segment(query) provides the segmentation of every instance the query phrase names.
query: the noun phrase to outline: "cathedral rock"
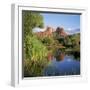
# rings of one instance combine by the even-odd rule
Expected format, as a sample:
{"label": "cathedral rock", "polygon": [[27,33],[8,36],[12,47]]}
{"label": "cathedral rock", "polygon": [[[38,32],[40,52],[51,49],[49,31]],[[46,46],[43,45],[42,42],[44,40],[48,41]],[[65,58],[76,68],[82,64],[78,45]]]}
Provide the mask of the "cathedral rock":
{"label": "cathedral rock", "polygon": [[57,34],[63,37],[66,37],[67,35],[67,34],[64,29],[65,28],[59,27],[57,27],[56,32]]}
{"label": "cathedral rock", "polygon": [[54,29],[51,27],[47,27],[46,30],[35,33],[38,35],[36,36],[43,37],[49,37],[53,35],[54,34],[52,34]]}
{"label": "cathedral rock", "polygon": [[57,27],[55,31],[52,27],[49,27],[49,25],[46,29],[46,30],[38,32],[35,34],[39,37],[49,37],[53,36],[53,32],[58,34],[58,35],[62,37],[66,37],[67,35],[67,34],[64,29],[65,28],[59,27]]}

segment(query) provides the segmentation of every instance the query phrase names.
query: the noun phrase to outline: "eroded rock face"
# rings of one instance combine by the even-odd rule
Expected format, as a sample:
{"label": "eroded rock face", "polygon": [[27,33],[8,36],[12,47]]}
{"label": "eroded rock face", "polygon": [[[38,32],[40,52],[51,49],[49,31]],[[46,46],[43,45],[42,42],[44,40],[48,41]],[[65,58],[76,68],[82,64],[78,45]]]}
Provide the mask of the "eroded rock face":
{"label": "eroded rock face", "polygon": [[53,28],[51,27],[47,27],[45,31],[41,32],[39,32],[36,34],[40,37],[47,37],[52,36]]}
{"label": "eroded rock face", "polygon": [[51,27],[47,26],[49,27],[45,28],[47,29],[41,32],[37,32],[37,34],[36,32],[37,36],[42,37],[49,37],[53,35],[53,32],[55,32],[59,35],[63,37],[66,37],[67,35],[67,34],[64,29],[63,27],[57,27],[57,29],[55,30]]}
{"label": "eroded rock face", "polygon": [[61,36],[66,37],[67,35],[67,34],[64,29],[65,28],[59,27],[57,27],[56,32],[57,33]]}

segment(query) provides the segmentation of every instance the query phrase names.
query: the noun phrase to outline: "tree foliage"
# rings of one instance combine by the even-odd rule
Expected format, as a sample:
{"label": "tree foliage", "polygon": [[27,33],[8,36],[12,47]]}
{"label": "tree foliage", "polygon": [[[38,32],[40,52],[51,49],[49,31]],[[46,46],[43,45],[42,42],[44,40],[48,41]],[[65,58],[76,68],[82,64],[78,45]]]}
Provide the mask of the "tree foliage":
{"label": "tree foliage", "polygon": [[27,35],[25,41],[25,49],[26,55],[26,59],[29,59],[34,61],[41,60],[45,59],[47,55],[47,49],[35,36],[29,37],[31,36]]}
{"label": "tree foliage", "polygon": [[38,27],[42,28],[44,24],[43,23],[43,18],[41,14],[40,16],[40,14],[36,12],[26,11],[22,11],[22,16],[23,24],[24,28],[23,26],[24,32],[24,36],[26,36],[28,34],[32,35],[32,29],[36,27]]}
{"label": "tree foliage", "polygon": [[44,67],[46,66],[47,60],[47,56],[46,58],[47,54],[47,50],[45,46],[37,39],[33,33],[33,28],[38,27],[42,28],[44,24],[43,23],[43,18],[41,14],[40,16],[40,13],[29,11],[22,11],[22,22],[24,23],[22,23],[24,34],[24,76],[38,76],[42,75],[43,71],[42,73]]}
{"label": "tree foliage", "polygon": [[[31,54],[30,52],[32,51],[29,51],[32,49],[31,45],[32,44],[34,43],[32,42],[31,41],[31,40],[33,36],[33,30],[32,32],[33,28],[37,27],[41,27],[42,29],[43,25],[43,18],[41,14],[40,16],[40,13],[29,11],[27,11],[23,10],[22,13],[22,20],[23,24],[22,27],[23,25],[24,37],[24,46],[25,54],[26,58],[29,58]],[[29,37],[29,38],[28,39],[28,37]],[[30,48],[31,48],[31,49],[30,49]]]}

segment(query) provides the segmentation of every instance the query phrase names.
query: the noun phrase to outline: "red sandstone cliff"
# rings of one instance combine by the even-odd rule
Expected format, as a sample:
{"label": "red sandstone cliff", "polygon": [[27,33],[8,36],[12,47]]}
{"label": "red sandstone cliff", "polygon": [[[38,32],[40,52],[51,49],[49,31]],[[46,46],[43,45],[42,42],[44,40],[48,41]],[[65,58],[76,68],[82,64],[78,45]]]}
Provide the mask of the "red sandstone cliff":
{"label": "red sandstone cliff", "polygon": [[67,34],[64,29],[65,28],[59,27],[57,27],[56,32],[57,33],[61,36],[64,37],[68,36],[67,35]]}
{"label": "red sandstone cliff", "polygon": [[52,36],[53,28],[51,27],[47,27],[46,30],[45,30],[42,32],[37,32],[37,36],[42,37],[47,37]]}
{"label": "red sandstone cliff", "polygon": [[63,37],[66,37],[67,35],[67,34],[64,29],[65,28],[59,27],[58,26],[56,30],[55,30],[51,27],[47,27],[46,30],[38,32],[35,34],[39,37],[49,37],[53,35],[53,32],[55,32],[59,35]]}

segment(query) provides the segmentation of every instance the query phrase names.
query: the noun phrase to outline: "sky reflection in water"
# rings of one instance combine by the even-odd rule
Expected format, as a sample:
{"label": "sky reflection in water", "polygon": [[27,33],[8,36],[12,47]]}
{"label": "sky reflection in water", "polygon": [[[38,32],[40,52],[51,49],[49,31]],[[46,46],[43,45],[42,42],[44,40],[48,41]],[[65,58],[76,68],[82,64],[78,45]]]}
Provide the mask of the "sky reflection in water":
{"label": "sky reflection in water", "polygon": [[74,56],[67,56],[67,54],[64,58],[64,60],[58,61],[55,59],[54,58],[51,62],[50,60],[50,64],[45,68],[44,72],[44,76],[57,76],[61,75],[59,76],[68,75],[80,75],[80,61],[75,60],[73,57]]}

